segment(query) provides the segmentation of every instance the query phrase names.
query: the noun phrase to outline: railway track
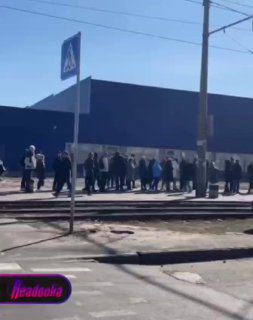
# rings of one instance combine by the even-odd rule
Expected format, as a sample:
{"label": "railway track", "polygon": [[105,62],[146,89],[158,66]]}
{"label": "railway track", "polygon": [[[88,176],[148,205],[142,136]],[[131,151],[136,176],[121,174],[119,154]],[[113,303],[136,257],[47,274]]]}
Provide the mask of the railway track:
{"label": "railway track", "polygon": [[[180,201],[92,201],[76,201],[76,219],[105,219],[109,220],[122,219],[191,219],[207,218],[209,219],[226,218],[248,218],[253,217],[252,202],[235,202],[201,201],[186,201],[182,200]],[[32,201],[0,202],[0,213],[1,217],[9,217],[27,219],[47,219],[51,220],[62,219],[68,219],[70,210],[70,201],[60,200],[58,201]]]}

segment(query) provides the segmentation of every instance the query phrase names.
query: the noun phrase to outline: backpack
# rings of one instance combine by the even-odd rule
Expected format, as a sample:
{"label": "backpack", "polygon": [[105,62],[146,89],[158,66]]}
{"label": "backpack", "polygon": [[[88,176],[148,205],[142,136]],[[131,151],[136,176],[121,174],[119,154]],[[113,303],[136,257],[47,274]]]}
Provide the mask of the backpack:
{"label": "backpack", "polygon": [[102,170],[105,168],[103,158],[100,158],[99,162],[98,166],[99,164],[99,169]]}

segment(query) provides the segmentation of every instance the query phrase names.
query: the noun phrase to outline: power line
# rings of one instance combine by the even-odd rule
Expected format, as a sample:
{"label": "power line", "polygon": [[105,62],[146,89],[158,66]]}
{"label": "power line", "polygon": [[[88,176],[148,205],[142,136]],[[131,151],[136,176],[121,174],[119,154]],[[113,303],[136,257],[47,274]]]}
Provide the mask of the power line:
{"label": "power line", "polygon": [[58,1],[52,2],[54,1],[42,0],[25,0],[36,3],[47,4],[55,6],[67,7],[71,8],[80,9],[97,12],[106,13],[111,13],[111,14],[127,16],[139,18],[148,19],[158,20],[170,22],[176,22],[188,24],[196,24],[196,25],[200,24],[200,23],[188,20],[180,19],[169,18],[165,17],[148,15],[141,14],[129,12],[112,10],[107,9],[103,9],[95,7],[71,4],[63,3]]}
{"label": "power line", "polygon": [[233,0],[221,0],[221,1],[232,4],[239,6],[241,6],[247,8],[253,8],[253,6],[248,4],[244,4]]}
{"label": "power line", "polygon": [[[233,8],[223,5],[222,4],[211,1],[210,1],[213,7],[216,7],[214,8],[219,9],[229,11],[236,13],[237,13],[247,16],[248,14],[246,13]],[[182,0],[184,1],[197,4],[199,5],[203,5],[203,2],[198,1],[194,0]]]}
{"label": "power line", "polygon": [[244,49],[246,50],[251,54],[253,54],[253,50],[250,49],[244,45],[236,39],[231,36],[230,34],[226,33],[225,33],[228,38],[229,38],[239,46]]}
{"label": "power line", "polygon": [[[190,20],[180,19],[170,18],[158,16],[146,15],[136,13],[121,11],[111,10],[98,8],[96,7],[92,7],[80,5],[68,4],[57,1],[58,2],[54,2],[46,0],[26,0],[34,3],[38,3],[51,5],[56,6],[67,7],[71,8],[80,9],[96,12],[107,13],[118,15],[128,16],[137,18],[150,19],[163,21],[167,22],[171,22],[184,24],[195,25],[201,25],[202,27],[202,23],[200,22]],[[234,28],[241,31],[253,31],[248,29],[244,28]],[[196,3],[200,4],[200,1]],[[187,1],[189,0],[185,0],[183,1]],[[218,26],[213,26],[216,27]]]}
{"label": "power line", "polygon": [[184,0],[182,1],[193,3],[202,5],[204,3],[199,1],[193,0]]}
{"label": "power line", "polygon": [[128,29],[106,25],[98,23],[95,23],[83,20],[71,18],[68,17],[55,15],[41,12],[37,11],[29,10],[15,7],[3,5],[0,5],[0,8],[4,8],[10,10],[37,15],[56,19],[65,21],[72,22],[89,25],[102,28],[128,33],[143,35],[152,37],[171,41],[175,41],[183,43],[186,43],[194,45],[200,45],[200,43],[186,40],[169,37],[164,36],[150,33],[144,32]]}
{"label": "power line", "polygon": [[230,11],[236,13],[246,16],[250,15],[249,14],[238,10],[224,5],[213,1],[211,1],[211,5],[216,8],[221,9],[226,11]]}
{"label": "power line", "polygon": [[[198,46],[203,45],[199,42],[195,42],[177,38],[169,37],[164,36],[145,32],[128,29],[106,25],[98,23],[95,23],[83,20],[50,14],[37,11],[29,10],[10,6],[2,5],[0,5],[0,9],[1,8],[18,12],[20,12],[46,17],[60,20],[65,21],[88,25],[106,29],[113,30],[121,32],[133,34],[146,36],[159,39],[176,42],[180,43],[193,45]],[[249,52],[245,51],[213,45],[214,46],[210,46],[210,47],[221,50],[234,52],[241,53],[247,53]]]}

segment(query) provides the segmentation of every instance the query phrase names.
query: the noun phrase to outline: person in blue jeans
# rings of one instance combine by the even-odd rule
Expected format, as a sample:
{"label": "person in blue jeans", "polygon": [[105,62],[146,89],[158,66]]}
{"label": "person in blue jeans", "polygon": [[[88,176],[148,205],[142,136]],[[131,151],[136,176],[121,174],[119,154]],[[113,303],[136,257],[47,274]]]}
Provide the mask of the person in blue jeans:
{"label": "person in blue jeans", "polygon": [[153,181],[152,186],[152,190],[157,191],[158,189],[158,185],[162,175],[162,168],[159,162],[155,158],[154,163],[152,169]]}

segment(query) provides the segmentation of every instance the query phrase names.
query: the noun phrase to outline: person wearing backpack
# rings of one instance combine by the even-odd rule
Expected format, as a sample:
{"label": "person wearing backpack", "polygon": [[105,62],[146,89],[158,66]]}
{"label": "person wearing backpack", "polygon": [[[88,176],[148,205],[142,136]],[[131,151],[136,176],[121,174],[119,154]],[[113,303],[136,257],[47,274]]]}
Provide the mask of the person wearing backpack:
{"label": "person wearing backpack", "polygon": [[33,193],[34,191],[34,181],[32,177],[34,172],[36,168],[36,163],[35,150],[37,149],[32,144],[26,152],[24,159],[24,176],[25,192],[29,193]]}
{"label": "person wearing backpack", "polygon": [[36,154],[36,172],[38,180],[37,189],[38,190],[40,190],[41,187],[44,186],[45,180],[45,157],[43,153],[41,152],[40,152]]}
{"label": "person wearing backpack", "polygon": [[108,178],[109,170],[109,160],[108,155],[109,154],[105,153],[104,154],[100,159],[98,165],[99,165],[100,177],[100,192],[104,192],[106,191],[105,186],[106,188],[106,183]]}

